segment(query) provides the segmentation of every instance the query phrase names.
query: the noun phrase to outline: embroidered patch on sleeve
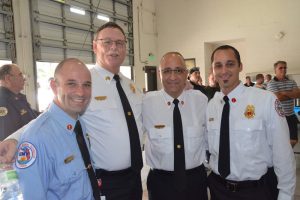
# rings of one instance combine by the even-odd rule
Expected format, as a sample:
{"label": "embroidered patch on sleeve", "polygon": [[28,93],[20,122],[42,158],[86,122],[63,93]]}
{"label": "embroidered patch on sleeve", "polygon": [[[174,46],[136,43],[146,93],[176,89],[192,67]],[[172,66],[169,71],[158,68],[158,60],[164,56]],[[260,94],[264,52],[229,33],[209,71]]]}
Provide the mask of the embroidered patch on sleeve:
{"label": "embroidered patch on sleeve", "polygon": [[34,145],[28,142],[23,142],[19,147],[18,149],[16,161],[16,167],[20,168],[21,169],[27,168],[33,164],[35,162],[37,153],[35,148]]}
{"label": "embroidered patch on sleeve", "polygon": [[284,117],[285,117],[285,112],[284,114],[283,108],[279,100],[277,98],[275,101],[275,109],[279,116]]}

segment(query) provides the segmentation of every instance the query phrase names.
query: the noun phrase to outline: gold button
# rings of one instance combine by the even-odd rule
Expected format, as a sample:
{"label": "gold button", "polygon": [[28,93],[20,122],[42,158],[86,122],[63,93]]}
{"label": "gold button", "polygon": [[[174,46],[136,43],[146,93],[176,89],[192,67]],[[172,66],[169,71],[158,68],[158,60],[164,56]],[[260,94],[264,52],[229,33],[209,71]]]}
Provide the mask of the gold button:
{"label": "gold button", "polygon": [[127,112],[127,115],[130,116],[131,116],[131,112]]}
{"label": "gold button", "polygon": [[177,145],[177,149],[181,149],[181,145]]}

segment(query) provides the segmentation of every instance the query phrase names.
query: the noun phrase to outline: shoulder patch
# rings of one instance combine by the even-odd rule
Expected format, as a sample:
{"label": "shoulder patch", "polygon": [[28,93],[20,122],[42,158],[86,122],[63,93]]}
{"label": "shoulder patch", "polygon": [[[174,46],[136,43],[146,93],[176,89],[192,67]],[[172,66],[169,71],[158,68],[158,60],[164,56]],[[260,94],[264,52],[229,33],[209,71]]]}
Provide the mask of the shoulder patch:
{"label": "shoulder patch", "polygon": [[17,156],[16,161],[15,163],[18,168],[22,169],[26,168],[30,166],[35,162],[37,153],[35,148],[34,145],[28,142],[22,142],[24,143],[20,144],[17,152]]}
{"label": "shoulder patch", "polygon": [[6,116],[8,113],[8,109],[5,107],[0,107],[0,117]]}
{"label": "shoulder patch", "polygon": [[277,98],[275,101],[275,109],[279,116],[284,117],[285,117],[285,112],[284,114],[283,108],[279,100]]}

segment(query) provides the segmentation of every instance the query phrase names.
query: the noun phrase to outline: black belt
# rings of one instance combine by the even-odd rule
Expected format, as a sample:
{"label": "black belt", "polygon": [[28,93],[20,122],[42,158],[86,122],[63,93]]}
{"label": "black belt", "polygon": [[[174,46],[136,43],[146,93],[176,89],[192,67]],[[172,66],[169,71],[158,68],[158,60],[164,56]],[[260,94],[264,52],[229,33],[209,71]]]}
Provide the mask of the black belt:
{"label": "black belt", "polygon": [[239,181],[235,181],[227,180],[218,175],[213,172],[211,172],[211,176],[217,181],[226,187],[226,189],[232,192],[235,192],[244,189],[248,189],[257,187],[263,185],[263,183],[264,175],[261,179],[257,180],[253,180]]}
{"label": "black belt", "polygon": [[102,169],[96,169],[96,171],[95,169],[96,173],[97,178],[100,178],[104,176],[122,176],[127,175],[133,172],[131,168],[128,168],[126,169],[114,171],[109,171]]}
{"label": "black belt", "polygon": [[[169,171],[157,169],[152,169],[150,170],[156,174],[165,175],[173,175],[175,174],[174,171]],[[204,166],[202,165],[198,166],[198,167],[186,170],[185,171],[187,175],[192,174],[196,172],[198,172],[202,170],[204,170]]]}

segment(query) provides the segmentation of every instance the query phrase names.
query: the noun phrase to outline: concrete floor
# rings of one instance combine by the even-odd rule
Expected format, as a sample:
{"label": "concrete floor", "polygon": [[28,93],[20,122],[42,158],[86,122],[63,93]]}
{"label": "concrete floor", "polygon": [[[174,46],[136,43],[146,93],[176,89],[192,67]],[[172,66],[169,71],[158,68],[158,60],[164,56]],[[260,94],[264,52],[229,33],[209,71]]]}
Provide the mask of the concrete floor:
{"label": "concrete floor", "polygon": [[[296,162],[297,170],[296,172],[297,180],[296,188],[295,193],[295,200],[300,200],[300,144],[298,143],[294,148]],[[146,164],[144,159],[144,167],[142,170],[142,181],[144,192],[143,196],[143,200],[148,200],[148,196],[146,184],[147,175],[148,175],[149,168]],[[298,126],[299,131],[298,133],[300,139],[300,126]],[[144,158],[144,155],[143,156]]]}

